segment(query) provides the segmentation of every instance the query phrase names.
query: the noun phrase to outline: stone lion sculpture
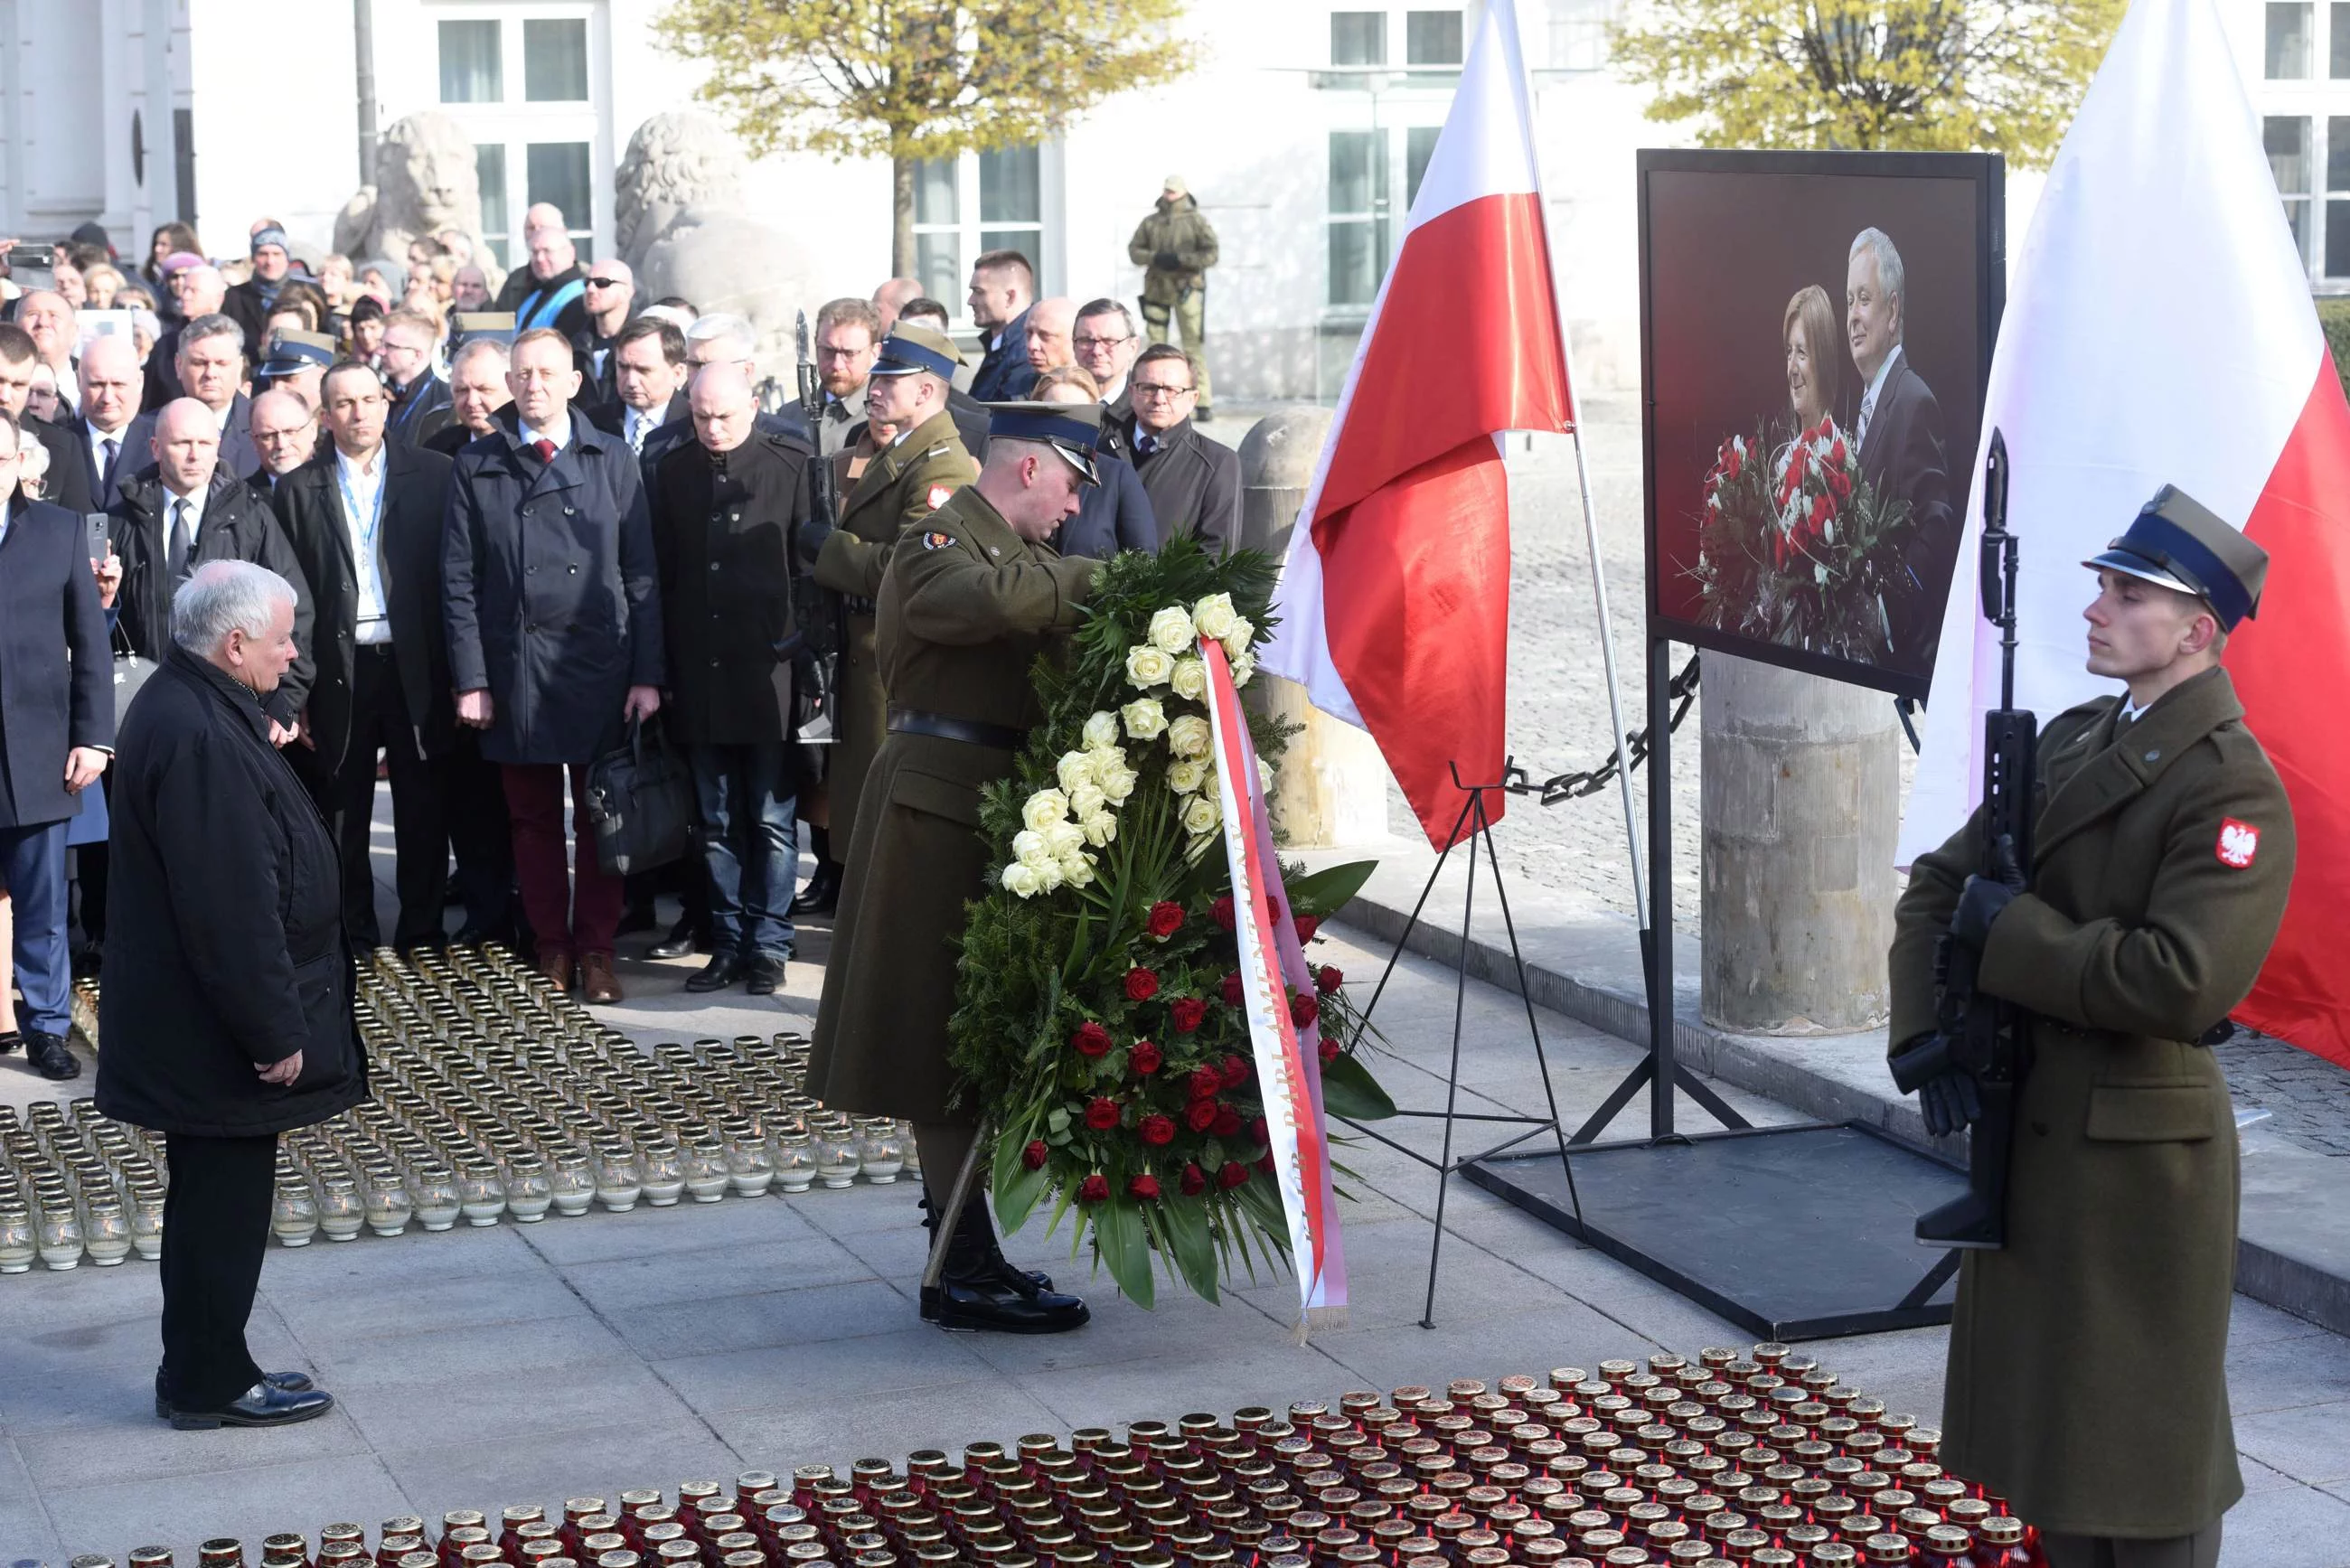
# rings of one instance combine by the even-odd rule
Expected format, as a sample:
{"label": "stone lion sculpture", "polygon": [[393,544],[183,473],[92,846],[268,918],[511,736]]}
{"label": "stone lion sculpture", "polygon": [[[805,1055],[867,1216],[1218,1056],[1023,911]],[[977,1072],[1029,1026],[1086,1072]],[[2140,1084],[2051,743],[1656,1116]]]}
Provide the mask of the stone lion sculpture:
{"label": "stone lion sculpture", "polygon": [[337,217],[333,248],[356,261],[382,257],[404,262],[411,240],[453,227],[473,239],[476,256],[489,255],[482,235],[482,202],[473,145],[454,121],[436,111],[424,111],[399,119],[381,135],[376,157],[375,182],[361,187]]}
{"label": "stone lion sculpture", "polygon": [[793,331],[796,312],[805,308],[812,317],[819,302],[813,266],[805,249],[780,230],[743,214],[747,161],[733,137],[708,115],[685,110],[654,115],[632,134],[616,176],[616,244],[635,273],[639,301],[672,295],[690,300],[702,312],[725,311],[747,317],[757,329],[760,367],[772,373],[786,374],[794,354]]}

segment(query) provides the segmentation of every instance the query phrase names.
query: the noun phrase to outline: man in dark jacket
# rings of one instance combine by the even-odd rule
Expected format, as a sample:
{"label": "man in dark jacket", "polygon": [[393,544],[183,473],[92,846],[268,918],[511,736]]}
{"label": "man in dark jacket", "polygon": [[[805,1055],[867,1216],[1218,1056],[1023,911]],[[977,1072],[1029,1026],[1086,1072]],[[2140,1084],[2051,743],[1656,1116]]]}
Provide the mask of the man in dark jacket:
{"label": "man in dark jacket", "polygon": [[106,767],[113,738],[112,665],[81,518],[57,506],[24,498],[17,489],[20,451],[33,439],[20,434],[14,418],[0,418],[0,881],[13,906],[15,977],[26,1001],[23,1027],[28,1059],[43,1076],[56,1081],[78,1077],[80,1066],[66,1044],[70,1028],[67,868],[68,821],[83,809],[82,794]]}
{"label": "man in dark jacket", "polygon": [[313,593],[313,680],[302,727],[305,744],[289,753],[337,835],[342,858],[347,931],[355,949],[380,945],[369,855],[379,748],[382,753],[392,794],[400,912],[392,940],[401,949],[440,941],[448,864],[444,787],[440,763],[453,739],[454,723],[440,590],[440,551],[451,460],[386,439],[389,400],[375,370],[347,361],[328,371],[323,386],[329,453],[290,476],[275,493],[273,504]]}
{"label": "man in dark jacket", "polygon": [[[263,565],[296,586],[297,647],[307,648],[311,627],[310,596],[297,559],[270,508],[249,486],[216,465],[217,440],[211,413],[192,399],[181,399],[162,410],[151,446],[153,467],[129,483],[109,512],[111,544],[122,565],[122,583],[117,601],[118,623],[132,651],[159,662],[169,650],[172,603],[178,588],[197,566],[211,560],[234,559]],[[264,700],[276,742],[292,742],[313,673],[307,654],[301,654]]]}
{"label": "man in dark jacket", "polygon": [[433,372],[432,361],[438,329],[429,317],[402,308],[386,315],[379,360],[391,408],[387,419],[387,436],[399,444],[420,446],[453,420],[450,385]]}
{"label": "man in dark jacket", "polygon": [[1199,390],[1192,362],[1183,351],[1170,345],[1154,345],[1137,359],[1127,387],[1133,400],[1126,443],[1151,504],[1161,545],[1177,536],[1193,537],[1213,555],[1228,555],[1237,545],[1240,530],[1240,468],[1236,452],[1200,434],[1190,421]]}
{"label": "man in dark jacket", "polygon": [[1892,628],[1892,662],[1922,673],[1929,670],[1959,543],[1960,518],[1952,505],[1942,418],[1934,393],[1909,363],[1903,343],[1908,299],[1905,269],[1898,249],[1881,231],[1869,227],[1855,239],[1848,260],[1846,330],[1860,389],[1851,428],[1858,451],[1860,480],[1886,500],[1899,499],[1909,504],[1910,541],[1894,572],[1883,608]]}
{"label": "man in dark jacket", "polygon": [[879,314],[868,301],[850,296],[828,300],[817,313],[811,347],[820,385],[819,408],[810,411],[799,399],[786,405],[784,412],[816,441],[823,456],[830,457],[848,445],[856,429],[866,418],[865,393],[868,377],[879,354],[882,335]]}
{"label": "man in dark jacket", "polygon": [[617,397],[594,410],[589,418],[600,429],[620,439],[639,458],[648,479],[661,455],[693,438],[685,388],[688,373],[685,335],[671,321],[642,316],[622,328],[615,337],[608,361]]}
{"label": "man in dark jacket", "polygon": [[134,348],[126,337],[111,336],[93,338],[85,350],[78,372],[78,412],[62,427],[76,445],[78,460],[85,473],[94,510],[111,509],[128,481],[151,461],[149,445],[154,424],[153,415],[140,410],[142,384]]}
{"label": "man in dark jacket", "polygon": [[707,868],[712,958],[687,990],[715,992],[743,979],[751,995],[771,994],[782,985],[795,940],[790,914],[796,870],[795,769],[793,755],[793,662],[803,640],[793,616],[794,584],[823,541],[809,536],[811,449],[796,436],[755,431],[756,400],[748,374],[739,366],[723,365],[698,371],[691,396],[696,441],[674,449],[655,470],[652,516],[668,651],[670,730],[690,748]]}
{"label": "man in dark jacket", "polygon": [[[1159,539],[1149,496],[1132,465],[1123,458],[1097,449],[1094,459],[1097,482],[1082,490],[1079,513],[1063,522],[1050,542],[1062,556],[1107,559],[1125,550],[1159,551]],[[1071,365],[1041,374],[1033,395],[1038,401],[1100,407],[1097,384],[1085,369]]]}
{"label": "man in dark jacket", "polygon": [[253,273],[248,280],[227,288],[220,309],[237,322],[244,333],[244,353],[248,362],[259,361],[267,317],[290,271],[291,259],[285,230],[271,223],[255,231],[249,242]]}
{"label": "man in dark jacket", "polygon": [[99,1007],[104,1041],[95,1094],[103,1114],[165,1135],[170,1179],[161,1262],[163,1362],[157,1379],[157,1410],[180,1428],[283,1425],[323,1415],[334,1401],[300,1374],[264,1374],[244,1340],[268,1239],[277,1135],[329,1118],[366,1097],[366,1073],[354,1020],[352,963],[342,932],[339,879],[332,836],[272,740],[265,701],[295,659],[296,590],[279,576],[244,562],[213,561],[189,578],[172,608],[173,649],[131,708],[121,733],[112,812],[112,904],[107,936],[108,971],[137,981],[106,986]]}
{"label": "man in dark jacket", "polygon": [[517,332],[553,327],[574,349],[592,333],[584,297],[585,286],[575,244],[569,236],[563,213],[551,203],[536,203],[525,213],[528,264],[509,275],[494,308],[515,313]]}
{"label": "man in dark jacket", "polygon": [[31,336],[12,323],[0,323],[0,410],[19,423],[21,441],[36,441],[47,451],[48,467],[42,484],[46,500],[77,514],[92,511],[88,472],[79,445],[61,428],[31,417],[26,410],[37,351]]}
{"label": "man in dark jacket", "polygon": [[1025,397],[1036,375],[1029,359],[1026,331],[1028,311],[1035,296],[1035,271],[1027,257],[1014,249],[983,252],[973,264],[967,301],[974,326],[980,330],[983,356],[969,389],[972,396],[982,403],[1012,400]]}
{"label": "man in dark jacket", "polygon": [[420,443],[427,450],[452,458],[471,442],[496,431],[501,416],[511,421],[511,393],[507,380],[510,365],[509,346],[493,337],[469,338],[453,355],[450,365],[451,421]]}
{"label": "man in dark jacket", "polygon": [[261,462],[250,432],[250,401],[240,389],[244,369],[242,330],[226,314],[217,313],[192,319],[181,329],[176,354],[176,379],[184,395],[203,403],[215,417],[220,437],[217,462],[240,478],[252,473]]}
{"label": "man in dark jacket", "polygon": [[[624,444],[595,430],[569,406],[582,381],[562,333],[537,327],[515,338],[509,374],[518,426],[468,446],[456,459],[443,536],[442,579],[457,722],[484,731],[483,755],[502,766],[525,909],[536,937],[538,968],[553,983],[568,990],[576,955],[584,995],[594,1003],[621,1000],[611,951],[622,900],[621,880],[599,866],[587,805],[588,764],[619,740],[626,723],[658,711],[663,677],[662,627],[650,520],[638,464]],[[562,804],[567,766],[575,806],[577,900],[567,876]]]}

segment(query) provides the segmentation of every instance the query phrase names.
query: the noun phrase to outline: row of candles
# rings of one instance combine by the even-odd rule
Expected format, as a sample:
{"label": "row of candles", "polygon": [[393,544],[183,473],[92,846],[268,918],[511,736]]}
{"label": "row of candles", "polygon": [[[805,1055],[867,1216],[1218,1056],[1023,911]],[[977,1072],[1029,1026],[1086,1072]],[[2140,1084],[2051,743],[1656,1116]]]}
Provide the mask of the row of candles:
{"label": "row of candles", "polygon": [[[1847,1387],[1809,1356],[1770,1344],[1552,1370],[1549,1375],[1346,1393],[1336,1400],[1128,1423],[1122,1438],[1102,1428],[912,1453],[901,1468],[883,1459],[742,1475],[730,1489],[710,1480],[567,1501],[552,1515],[536,1504],[444,1513],[436,1531],[415,1516],[384,1521],[372,1551],[356,1523],[267,1537],[254,1556],[232,1538],[203,1542],[195,1568],[892,1568],[972,1563],[989,1568],[1848,1568],[1864,1563],[1929,1568],[2041,1568],[2037,1533],[1981,1489],[1942,1471],[1938,1433]],[[133,1551],[130,1568],[174,1568],[167,1548]],[[114,1568],[94,1556],[72,1568]]]}

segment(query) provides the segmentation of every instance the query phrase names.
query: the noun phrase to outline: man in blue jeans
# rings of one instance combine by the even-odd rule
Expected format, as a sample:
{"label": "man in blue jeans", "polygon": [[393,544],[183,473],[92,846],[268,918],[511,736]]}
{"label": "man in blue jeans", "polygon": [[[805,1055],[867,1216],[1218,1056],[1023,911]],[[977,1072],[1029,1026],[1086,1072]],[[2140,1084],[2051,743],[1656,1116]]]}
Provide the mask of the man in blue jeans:
{"label": "man in blue jeans", "polygon": [[781,986],[795,941],[790,916],[796,870],[796,768],[793,741],[794,665],[803,644],[793,609],[794,587],[823,543],[811,524],[813,448],[795,433],[758,428],[756,401],[746,366],[724,362],[696,370],[689,394],[695,440],[680,444],[653,465],[650,500],[671,683],[663,712],[671,737],[686,746],[694,776],[709,881],[712,957],[687,984],[689,992],[712,992],[742,981],[752,995],[770,994]]}

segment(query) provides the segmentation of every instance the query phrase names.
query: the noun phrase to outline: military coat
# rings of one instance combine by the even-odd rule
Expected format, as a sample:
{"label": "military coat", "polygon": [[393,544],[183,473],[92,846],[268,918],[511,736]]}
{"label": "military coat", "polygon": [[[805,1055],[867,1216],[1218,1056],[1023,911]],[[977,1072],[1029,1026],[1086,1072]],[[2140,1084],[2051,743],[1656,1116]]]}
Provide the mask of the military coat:
{"label": "military coat", "polygon": [[[977,830],[982,787],[1012,773],[1013,750],[903,732],[886,735],[867,775],[849,852],[814,1037],[809,1091],[833,1108],[934,1123],[957,1119],[946,1050],[956,987],[956,940],[965,927],[965,902],[983,895],[989,850]],[[1029,668],[1054,634],[1075,627],[1098,563],[1024,541],[975,489],[962,489],[893,552],[880,592],[877,647],[891,705],[1014,732],[1041,722]]]}
{"label": "military coat", "polygon": [[958,437],[953,419],[942,410],[877,456],[842,499],[837,526],[819,553],[813,571],[816,582],[847,597],[847,604],[836,680],[836,740],[827,765],[827,795],[834,844],[841,847],[852,843],[860,791],[884,732],[887,702],[876,648],[875,607],[894,543],[977,475],[976,466]]}
{"label": "military coat", "polygon": [[[2226,1083],[2210,1050],[2195,1044],[2250,992],[2281,920],[2295,862],[2294,825],[2280,778],[2249,729],[2227,673],[2216,669],[2182,682],[2126,726],[2110,697],[2061,713],[2040,737],[2029,887],[1992,923],[1980,973],[1982,989],[2032,1011],[2032,1059],[2017,1101],[2005,1249],[1965,1254],[1949,1348],[1942,1460],[1952,1472],[1983,1483],[2042,1529],[2083,1535],[2150,1539],[2189,1534],[2218,1519],[2241,1493],[2224,1374],[2239,1199],[2238,1145]],[[1890,975],[1895,1044],[1934,1028],[1933,950],[1981,854],[1981,814],[1916,867],[1898,909]]]}

